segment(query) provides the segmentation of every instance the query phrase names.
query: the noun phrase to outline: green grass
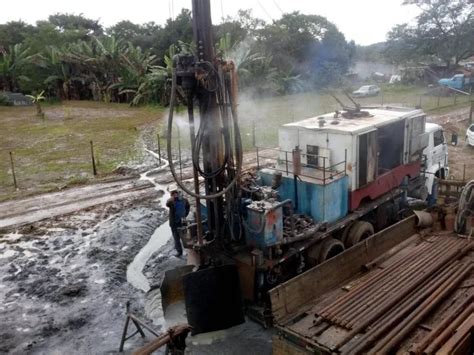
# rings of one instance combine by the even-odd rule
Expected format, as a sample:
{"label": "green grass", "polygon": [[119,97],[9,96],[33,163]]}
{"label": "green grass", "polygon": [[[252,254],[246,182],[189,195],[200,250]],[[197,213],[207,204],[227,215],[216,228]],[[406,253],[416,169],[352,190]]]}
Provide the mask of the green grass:
{"label": "green grass", "polygon": [[[33,192],[46,191],[69,184],[77,184],[84,183],[93,179],[90,151],[90,141],[93,141],[99,175],[106,175],[113,171],[120,162],[138,159],[142,156],[142,152],[137,151],[137,142],[141,130],[154,128],[162,118],[164,110],[156,107],[135,109],[121,104],[107,104],[95,102],[66,102],[62,104],[49,104],[44,107],[46,116],[44,120],[36,117],[34,107],[0,107],[0,130],[2,134],[0,145],[0,199],[23,195]],[[9,151],[13,152],[16,176],[20,190],[15,193],[10,168]]]}

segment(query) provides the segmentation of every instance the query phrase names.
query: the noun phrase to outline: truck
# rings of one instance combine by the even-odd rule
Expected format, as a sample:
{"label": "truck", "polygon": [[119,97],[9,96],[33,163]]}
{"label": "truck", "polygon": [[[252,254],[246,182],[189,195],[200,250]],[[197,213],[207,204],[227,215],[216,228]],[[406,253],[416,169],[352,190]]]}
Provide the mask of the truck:
{"label": "truck", "polygon": [[[188,320],[195,334],[228,328],[244,321],[243,310],[252,318],[267,326],[272,324],[268,291],[359,244],[375,233],[397,222],[410,213],[414,200],[423,203],[428,194],[424,170],[435,176],[443,173],[447,163],[445,143],[439,143],[439,127],[426,125],[426,114],[420,109],[386,106],[364,108],[357,105],[284,125],[279,128],[278,149],[257,148],[257,169],[248,171],[243,168],[241,143],[237,107],[236,65],[232,62],[214,55],[209,1],[193,0],[193,25],[197,54],[181,53],[173,58],[172,82],[167,137],[167,154],[172,158],[173,116],[178,100],[187,107],[192,151],[193,178],[186,184],[176,172],[173,159],[169,159],[169,168],[177,184],[195,203],[193,218],[180,229],[181,239],[194,265],[166,272],[161,288],[164,309],[177,300],[184,299]],[[200,123],[195,124],[195,104],[199,107]]]}
{"label": "truck", "polygon": [[[258,151],[258,161],[267,161],[267,166],[258,170],[258,184],[265,189],[271,188],[273,192],[268,200],[273,201],[274,196],[278,196],[274,203],[262,203],[261,199],[248,204],[245,219],[247,245],[262,252],[264,264],[274,258],[275,252],[279,257],[271,262],[271,268],[265,267],[273,283],[260,284],[258,292],[263,292],[309,267],[314,266],[340,253],[399,220],[408,208],[408,198],[424,200],[432,195],[435,178],[443,178],[448,173],[447,160],[447,148],[441,126],[427,123],[425,114],[420,110],[387,106],[358,111],[330,113],[283,125],[279,130],[279,147],[273,165],[267,149],[263,154]],[[312,223],[305,226],[306,230],[299,233],[290,228],[296,222],[294,215],[309,217]],[[290,257],[299,258],[304,267],[284,271]],[[284,201],[292,206],[289,215],[284,212]]]}
{"label": "truck", "polygon": [[471,89],[474,85],[474,81],[472,77],[465,74],[455,74],[453,77],[449,78],[443,78],[438,81],[438,84],[442,86],[458,90],[467,90]]}
{"label": "truck", "polygon": [[426,122],[425,131],[429,136],[427,146],[423,151],[423,167],[427,197],[432,204],[436,198],[436,194],[437,188],[435,183],[437,179],[447,179],[449,175],[448,154],[448,149],[443,128],[439,124]]}

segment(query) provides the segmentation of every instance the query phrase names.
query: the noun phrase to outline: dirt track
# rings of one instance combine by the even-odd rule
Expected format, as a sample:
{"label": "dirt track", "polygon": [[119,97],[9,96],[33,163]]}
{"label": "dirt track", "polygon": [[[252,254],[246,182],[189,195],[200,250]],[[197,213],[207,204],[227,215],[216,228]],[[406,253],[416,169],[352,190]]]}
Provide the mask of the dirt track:
{"label": "dirt track", "polygon": [[139,199],[149,194],[154,187],[151,183],[143,181],[138,181],[135,177],[111,182],[95,184],[69,189],[55,193],[43,194],[25,199],[9,201],[0,203],[0,229],[34,223],[38,221],[70,213],[101,204],[109,203],[125,199]]}
{"label": "dirt track", "polygon": [[[159,297],[153,297],[154,314],[146,313],[144,305],[153,296],[166,270],[186,263],[185,259],[172,257],[174,250],[169,233],[162,236],[164,245],[153,252],[143,268],[143,273],[148,280],[152,289],[149,295],[127,282],[127,268],[167,218],[167,211],[161,207],[163,198],[156,183],[170,182],[170,176],[165,170],[141,182],[127,180],[87,186],[4,203],[0,222],[4,227],[0,237],[0,311],[3,324],[0,328],[0,353],[25,354],[100,354],[117,352],[125,317],[125,303],[130,300],[134,311],[140,318],[147,318],[157,332],[174,322],[164,320]],[[271,350],[271,333],[250,322],[224,332],[189,338],[189,354],[241,354],[249,344],[253,347],[248,354],[269,354]],[[138,335],[125,344],[126,353],[144,344],[150,337],[143,340]],[[252,163],[254,154],[246,156],[247,163]],[[190,174],[189,167],[182,172],[184,177]]]}
{"label": "dirt track", "polygon": [[[465,180],[469,180],[474,179],[474,147],[468,146],[465,141],[465,135],[468,124],[469,108],[467,107],[447,113],[438,115],[428,116],[428,121],[440,124],[444,128],[446,138],[448,145],[450,174],[456,179],[461,179],[465,176]],[[453,133],[457,133],[459,138],[458,145],[456,146],[451,145],[451,137]]]}

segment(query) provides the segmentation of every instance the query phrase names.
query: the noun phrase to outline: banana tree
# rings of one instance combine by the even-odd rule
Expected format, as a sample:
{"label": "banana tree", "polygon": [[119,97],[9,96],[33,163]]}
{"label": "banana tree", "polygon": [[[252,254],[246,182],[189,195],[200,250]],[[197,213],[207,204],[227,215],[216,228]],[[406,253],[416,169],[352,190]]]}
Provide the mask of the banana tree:
{"label": "banana tree", "polygon": [[8,50],[4,50],[0,52],[0,89],[7,91],[12,91],[14,92],[20,90],[20,81],[29,81],[30,79],[26,76],[22,74],[22,70],[26,65],[30,63],[31,57],[29,48],[20,43],[9,47]]}
{"label": "banana tree", "polygon": [[26,95],[26,97],[29,97],[35,105],[37,110],[37,116],[43,118],[44,118],[44,114],[42,110],[41,103],[41,102],[45,100],[44,91],[44,90],[39,93],[40,94],[32,95]]}

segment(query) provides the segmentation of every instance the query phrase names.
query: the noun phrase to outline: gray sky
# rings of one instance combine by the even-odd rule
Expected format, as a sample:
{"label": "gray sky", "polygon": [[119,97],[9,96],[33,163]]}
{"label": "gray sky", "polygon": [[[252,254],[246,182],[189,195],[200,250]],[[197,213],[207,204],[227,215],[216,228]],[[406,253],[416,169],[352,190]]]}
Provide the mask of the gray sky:
{"label": "gray sky", "polygon": [[[369,44],[385,40],[386,34],[395,24],[411,21],[418,13],[416,7],[410,6],[401,6],[402,0],[211,0],[213,22],[218,23],[222,17],[229,15],[234,16],[238,9],[252,9],[255,17],[261,18],[268,22],[281,16],[282,12],[288,12],[299,11],[305,14],[315,14],[325,16],[339,28],[349,40],[353,39],[359,44]],[[153,21],[162,25],[170,16],[177,16],[183,7],[191,8],[191,0],[139,0],[127,1],[81,0],[77,1],[69,0],[24,0],[20,3],[10,2],[3,6],[0,15],[0,23],[21,19],[32,24],[41,19],[46,19],[48,15],[58,12],[64,12],[77,14],[82,13],[87,17],[100,20],[106,28],[122,20],[129,20],[136,23],[141,23]]]}

